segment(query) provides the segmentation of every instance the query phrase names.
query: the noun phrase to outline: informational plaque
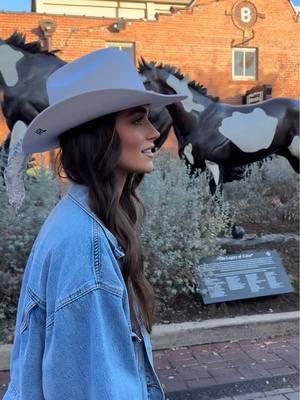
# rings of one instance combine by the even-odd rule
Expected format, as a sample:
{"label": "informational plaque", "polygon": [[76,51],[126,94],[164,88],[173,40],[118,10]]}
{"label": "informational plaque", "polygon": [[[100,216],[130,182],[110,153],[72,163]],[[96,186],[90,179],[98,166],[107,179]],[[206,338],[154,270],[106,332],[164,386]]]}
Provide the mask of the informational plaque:
{"label": "informational plaque", "polygon": [[295,292],[278,255],[275,250],[267,251],[254,251],[246,253],[227,255],[203,258],[198,266],[200,285],[202,297],[205,304],[209,304],[221,302],[272,295],[284,293]]}

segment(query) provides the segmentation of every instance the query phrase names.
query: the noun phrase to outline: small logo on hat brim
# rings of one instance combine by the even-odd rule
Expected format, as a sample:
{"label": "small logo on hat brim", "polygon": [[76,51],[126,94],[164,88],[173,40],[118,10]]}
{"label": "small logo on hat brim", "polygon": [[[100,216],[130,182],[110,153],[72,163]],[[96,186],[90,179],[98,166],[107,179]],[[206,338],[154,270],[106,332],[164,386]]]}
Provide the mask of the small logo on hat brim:
{"label": "small logo on hat brim", "polygon": [[47,129],[37,128],[39,129],[36,129],[34,133],[41,136],[42,135],[47,132]]}

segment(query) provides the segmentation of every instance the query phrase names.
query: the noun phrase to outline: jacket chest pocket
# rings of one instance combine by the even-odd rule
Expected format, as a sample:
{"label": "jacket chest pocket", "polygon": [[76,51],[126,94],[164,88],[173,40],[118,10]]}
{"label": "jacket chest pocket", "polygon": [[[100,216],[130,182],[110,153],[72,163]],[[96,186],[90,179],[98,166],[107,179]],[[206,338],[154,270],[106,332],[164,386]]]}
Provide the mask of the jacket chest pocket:
{"label": "jacket chest pocket", "polygon": [[30,288],[27,288],[24,304],[23,310],[21,314],[22,315],[19,330],[21,335],[23,333],[31,327],[35,330],[39,330],[45,327],[45,323],[46,317],[45,312],[46,306],[44,301],[40,299],[32,292]]}

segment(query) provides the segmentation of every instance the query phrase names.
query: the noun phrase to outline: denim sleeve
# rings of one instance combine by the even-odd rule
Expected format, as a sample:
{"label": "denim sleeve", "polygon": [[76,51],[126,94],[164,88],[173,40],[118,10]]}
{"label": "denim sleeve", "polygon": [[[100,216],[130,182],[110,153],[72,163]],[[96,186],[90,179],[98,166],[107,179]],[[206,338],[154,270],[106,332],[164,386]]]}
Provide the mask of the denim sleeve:
{"label": "denim sleeve", "polygon": [[46,316],[45,309],[45,303],[40,299],[28,288],[23,288],[24,300],[19,306],[15,331],[15,338],[11,358],[10,372],[11,376],[11,381],[5,394],[3,400],[44,400],[42,384],[42,366],[44,349]]}
{"label": "denim sleeve", "polygon": [[59,400],[63,399],[82,400],[126,400],[131,399],[142,400],[142,385],[135,359],[130,327],[123,311],[121,295],[112,292],[103,287],[96,286],[72,294],[60,307],[55,313],[52,324],[46,330],[45,349],[43,359],[43,392],[46,400]]}

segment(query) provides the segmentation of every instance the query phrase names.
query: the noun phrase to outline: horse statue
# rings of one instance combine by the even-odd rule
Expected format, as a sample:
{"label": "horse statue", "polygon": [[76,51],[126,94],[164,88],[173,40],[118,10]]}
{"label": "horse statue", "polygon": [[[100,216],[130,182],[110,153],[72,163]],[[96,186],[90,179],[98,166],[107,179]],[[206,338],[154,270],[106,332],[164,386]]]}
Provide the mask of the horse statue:
{"label": "horse statue", "polygon": [[[56,57],[54,52],[49,52],[42,50],[39,42],[25,43],[25,38],[21,33],[14,32],[7,40],[0,40],[0,80],[1,102],[2,111],[10,130],[10,134],[5,141],[6,148],[9,142],[9,148],[7,165],[4,171],[5,183],[10,201],[14,208],[18,209],[22,203],[25,194],[25,190],[23,180],[24,171],[29,160],[29,155],[24,155],[21,151],[21,144],[28,125],[36,115],[44,109],[48,102],[46,90],[40,90],[42,86],[46,88],[46,81],[48,77],[53,71],[62,66],[65,62]],[[3,144],[1,151],[5,148]]]}
{"label": "horse statue", "polygon": [[[49,75],[66,63],[56,56],[54,52],[49,52],[41,49],[41,45],[38,41],[29,43],[25,43],[25,36],[15,31],[7,40],[0,40],[0,86],[4,94],[1,107],[8,126],[12,132],[16,121],[22,121],[27,125],[31,122],[33,118],[47,106],[48,100],[46,91],[46,81]],[[43,86],[45,89],[41,90]]]}
{"label": "horse statue", "polygon": [[[20,146],[28,125],[40,112],[48,106],[48,98],[46,88],[46,82],[48,77],[56,70],[67,63],[56,56],[56,51],[50,52],[43,50],[39,41],[26,43],[24,35],[18,32],[14,32],[8,39],[0,40],[0,103],[6,123],[10,130],[5,140],[0,147],[2,154],[2,159],[7,159],[7,165],[3,172],[3,165],[0,169],[1,174],[5,173],[5,183],[9,192],[13,193],[16,192],[15,188],[19,186],[19,192],[23,194],[20,198],[16,200],[15,208],[19,207],[25,194],[22,185],[22,179],[15,180],[16,175],[15,171],[19,170],[21,177],[24,170],[24,165],[28,162],[28,158],[20,152]],[[151,111],[149,118],[157,130],[161,132],[160,137],[156,140],[155,145],[158,150],[161,147],[167,138],[169,132],[172,125],[172,120],[170,115],[166,109],[160,109]],[[4,153],[9,156],[4,158]]]}
{"label": "horse statue", "polygon": [[[25,43],[25,36],[15,31],[7,40],[0,40],[0,91],[2,94],[0,102],[7,124],[11,131],[0,148],[3,156],[3,151],[8,154],[8,161],[5,169],[6,173],[6,178],[5,182],[12,192],[19,186],[17,192],[24,193],[21,176],[24,170],[24,166],[27,161],[19,150],[21,141],[28,125],[35,117],[36,115],[48,106],[48,98],[46,88],[46,80],[51,73],[66,63],[55,55],[56,51],[50,52],[43,50],[39,41]],[[154,143],[158,150],[164,143],[168,136],[170,129],[173,124],[172,118],[166,107],[158,110],[152,110],[149,115],[150,121],[160,133],[160,137]],[[13,200],[15,208],[18,208],[22,202],[22,195],[19,199]],[[12,179],[16,176],[15,172],[16,168],[20,173],[17,182]],[[181,135],[177,135],[180,141]],[[3,173],[3,165],[0,173]],[[10,178],[10,169],[12,172]]]}
{"label": "horse statue", "polygon": [[207,167],[211,170],[217,184],[221,181],[220,167],[238,167],[253,163],[274,154],[286,157],[293,169],[299,174],[299,160],[300,156],[299,147],[299,100],[288,98],[275,98],[251,105],[232,105],[220,102],[214,97],[207,95],[207,91],[203,86],[181,74],[180,70],[168,65],[158,65],[154,62],[146,62],[143,58],[139,65],[139,71],[142,75],[145,88],[167,94],[184,94],[188,96],[184,101],[167,106],[173,121],[174,130],[180,146],[179,152],[193,168],[203,171]]}
{"label": "horse statue", "polygon": [[[40,42],[37,41],[25,43],[25,36],[15,31],[7,40],[0,40],[0,91],[3,93],[1,101],[2,110],[8,126],[11,131],[6,138],[2,148],[9,151],[10,140],[11,136],[20,136],[25,132],[26,128],[36,115],[48,106],[48,98],[46,90],[46,81],[49,75],[66,63],[55,55],[57,51],[49,52],[42,49]],[[157,150],[163,145],[167,138],[171,127],[173,123],[172,118],[166,108],[155,110],[151,110],[149,117],[150,121],[160,133],[160,137],[154,142]],[[180,142],[182,135],[179,134],[177,138]]]}
{"label": "horse statue", "polygon": [[[18,32],[14,32],[7,40],[0,40],[0,91],[3,95],[0,98],[0,105],[10,131],[5,141],[7,149],[12,133],[20,120],[27,126],[35,117],[40,112],[48,106],[48,98],[46,88],[46,82],[49,75],[67,63],[56,56],[57,50],[50,52],[43,50],[39,41],[25,43],[25,36]],[[150,114],[150,119],[153,124],[162,134],[155,143],[157,149],[161,147],[167,138],[170,129],[172,125],[172,120],[170,115],[166,109],[152,110]]]}

